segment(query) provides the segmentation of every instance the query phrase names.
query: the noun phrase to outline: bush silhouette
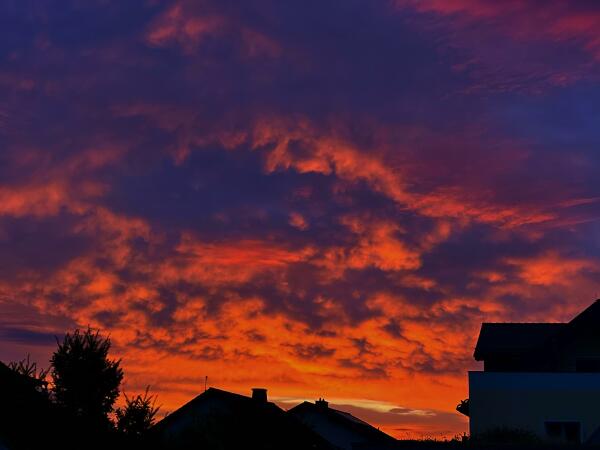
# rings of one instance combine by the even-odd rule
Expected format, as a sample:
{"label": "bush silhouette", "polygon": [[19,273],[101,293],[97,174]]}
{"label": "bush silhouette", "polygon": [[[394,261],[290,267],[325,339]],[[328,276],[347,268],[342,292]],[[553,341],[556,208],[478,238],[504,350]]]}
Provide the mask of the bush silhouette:
{"label": "bush silhouette", "polygon": [[113,409],[113,405],[119,394],[119,387],[123,377],[123,372],[120,366],[120,360],[112,360],[107,357],[111,344],[109,339],[89,328],[85,331],[77,330],[71,334],[67,332],[62,343],[57,341],[58,347],[51,359],[51,373],[53,384],[53,392],[56,403],[72,416],[95,427],[110,427],[110,421],[108,415]]}
{"label": "bush silhouette", "polygon": [[470,407],[469,409],[470,403],[468,397],[467,399],[461,400],[459,404],[456,406],[456,410],[460,413],[468,417],[469,417],[470,413]]}
{"label": "bush silhouette", "polygon": [[141,438],[154,424],[156,415],[161,407],[155,407],[156,401],[156,396],[149,395],[149,385],[143,394],[130,398],[124,393],[126,403],[125,406],[116,410],[117,425],[117,430],[129,437],[134,439]]}

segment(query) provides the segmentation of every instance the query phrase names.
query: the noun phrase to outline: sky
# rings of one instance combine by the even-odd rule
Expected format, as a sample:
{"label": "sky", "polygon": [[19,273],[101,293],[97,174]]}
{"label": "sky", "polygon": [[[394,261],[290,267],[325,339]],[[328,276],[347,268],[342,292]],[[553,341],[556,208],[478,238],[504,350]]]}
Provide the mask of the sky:
{"label": "sky", "polygon": [[481,321],[567,321],[600,296],[600,6],[596,1],[482,0],[194,0],[7,0],[0,3],[0,361],[17,360],[29,354],[44,367],[56,345],[55,337],[78,327],[95,327],[112,338],[114,358],[123,358],[125,393],[137,393],[150,384],[167,413],[203,391],[206,375],[209,385],[241,393],[263,386],[282,407],[321,397],[398,437],[451,436],[467,431],[467,421],[454,408],[467,395],[467,371],[482,369],[472,356]]}

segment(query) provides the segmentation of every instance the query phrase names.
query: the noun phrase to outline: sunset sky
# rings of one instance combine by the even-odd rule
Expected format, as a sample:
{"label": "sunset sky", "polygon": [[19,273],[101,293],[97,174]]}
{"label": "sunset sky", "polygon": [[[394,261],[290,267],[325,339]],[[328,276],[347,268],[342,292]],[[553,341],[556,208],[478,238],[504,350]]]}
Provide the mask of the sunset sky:
{"label": "sunset sky", "polygon": [[167,413],[203,391],[205,375],[209,385],[248,395],[251,387],[267,387],[271,398],[287,409],[301,400],[322,397],[396,436],[449,436],[466,431],[466,420],[453,408],[468,395],[466,372],[481,367],[471,357],[481,321],[567,321],[600,295],[600,5],[596,1],[384,0],[131,0],[6,0],[0,3],[0,360],[11,361],[29,354],[44,367],[63,332],[90,325],[112,336],[114,357],[123,358],[125,392],[136,393],[149,384]]}

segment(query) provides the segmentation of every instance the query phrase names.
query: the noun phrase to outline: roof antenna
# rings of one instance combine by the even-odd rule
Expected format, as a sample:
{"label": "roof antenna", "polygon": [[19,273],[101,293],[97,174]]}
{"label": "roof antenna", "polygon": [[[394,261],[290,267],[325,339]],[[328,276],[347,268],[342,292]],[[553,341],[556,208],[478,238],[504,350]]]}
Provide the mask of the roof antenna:
{"label": "roof antenna", "polygon": [[207,388],[207,382],[208,376],[205,376],[205,387],[204,391],[206,392]]}

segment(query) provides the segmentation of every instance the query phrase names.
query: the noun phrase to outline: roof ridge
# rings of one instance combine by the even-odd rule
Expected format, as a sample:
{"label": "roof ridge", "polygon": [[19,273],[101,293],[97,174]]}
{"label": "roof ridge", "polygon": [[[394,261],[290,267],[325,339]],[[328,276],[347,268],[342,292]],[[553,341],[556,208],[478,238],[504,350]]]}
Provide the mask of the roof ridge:
{"label": "roof ridge", "polygon": [[319,406],[312,402],[308,401],[305,401],[289,410],[293,414],[298,411],[303,406],[312,410],[316,410],[327,415],[327,416],[335,418],[335,420],[342,420],[354,427],[358,427],[368,433],[375,433],[379,439],[383,438],[388,439],[394,439],[386,433],[364,420],[354,415],[350,412],[331,407],[325,408],[319,408]]}

